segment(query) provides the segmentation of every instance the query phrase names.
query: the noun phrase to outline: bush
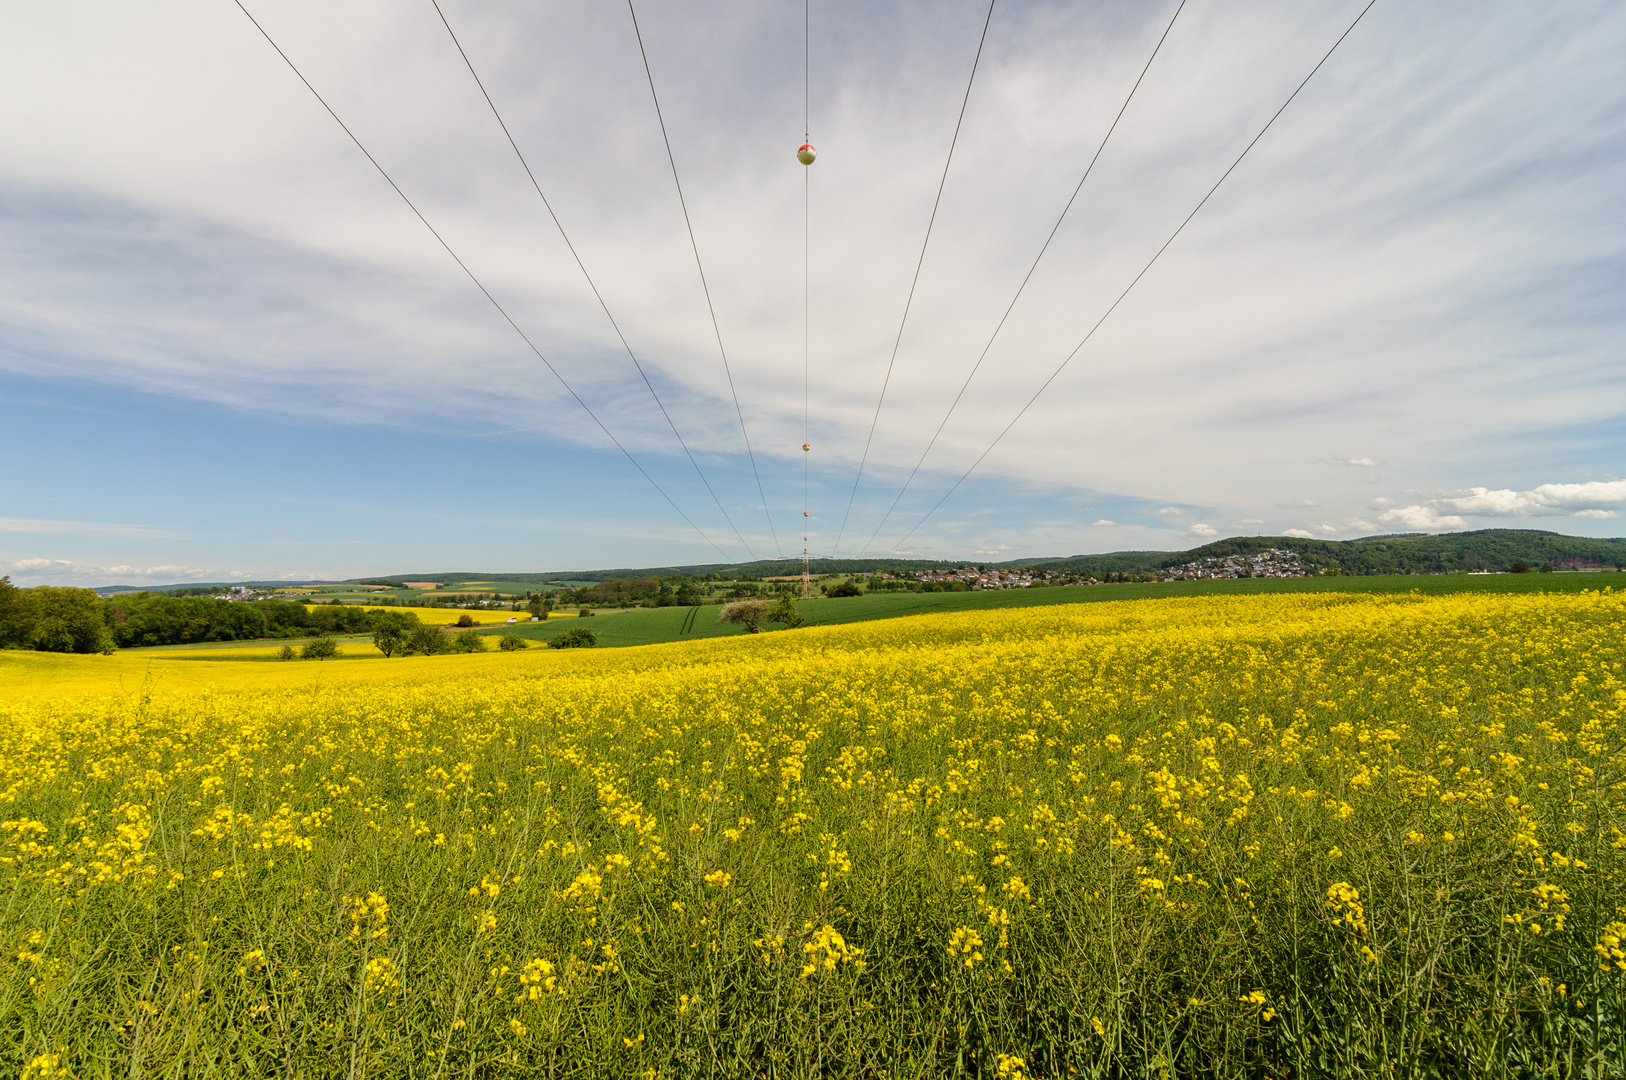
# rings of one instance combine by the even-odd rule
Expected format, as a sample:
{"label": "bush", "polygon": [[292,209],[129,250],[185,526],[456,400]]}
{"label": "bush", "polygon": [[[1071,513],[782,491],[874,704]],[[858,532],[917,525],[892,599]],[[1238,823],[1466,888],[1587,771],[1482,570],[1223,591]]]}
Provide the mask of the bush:
{"label": "bush", "polygon": [[477,631],[467,630],[453,636],[450,645],[450,651],[458,653],[470,653],[486,651],[487,646],[483,638]]}
{"label": "bush", "polygon": [[579,617],[591,617],[595,614],[590,607],[584,605],[580,607],[577,613]]}
{"label": "bush", "polygon": [[596,647],[596,637],[591,630],[584,627],[577,626],[548,640],[548,647],[558,649],[563,648]]}
{"label": "bush", "polygon": [[476,625],[472,616],[468,612],[461,613],[455,623],[459,627],[472,627]]}
{"label": "bush", "polygon": [[516,651],[523,650],[529,647],[525,639],[518,634],[507,633],[500,636],[499,641],[499,649],[503,651]]}
{"label": "bush", "polygon": [[331,637],[324,636],[313,639],[305,644],[300,651],[301,659],[309,659],[324,660],[338,655],[338,647]]}
{"label": "bush", "polygon": [[284,644],[279,650],[277,654],[277,659],[285,661],[295,659],[297,654],[292,645]]}
{"label": "bush", "polygon": [[[826,595],[831,598],[850,597],[855,597],[863,595],[863,590],[855,581],[847,580],[833,587],[825,589]],[[944,591],[939,587],[930,591]]]}
{"label": "bush", "polygon": [[1510,573],[1520,574],[1533,572],[1532,567],[1527,563],[1521,560],[1513,563],[1510,569]]}
{"label": "bush", "polygon": [[740,600],[723,605],[719,613],[718,620],[719,624],[741,624],[751,634],[761,633],[763,622],[767,621],[770,605],[764,601],[754,600]]}

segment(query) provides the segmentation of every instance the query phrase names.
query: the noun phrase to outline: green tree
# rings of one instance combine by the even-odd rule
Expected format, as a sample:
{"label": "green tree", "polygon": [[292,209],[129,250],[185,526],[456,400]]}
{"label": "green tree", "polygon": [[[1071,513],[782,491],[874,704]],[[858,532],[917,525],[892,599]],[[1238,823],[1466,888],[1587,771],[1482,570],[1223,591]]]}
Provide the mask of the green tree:
{"label": "green tree", "polygon": [[503,651],[516,651],[523,650],[529,647],[524,638],[517,634],[508,633],[500,636],[499,643],[499,649]]}
{"label": "green tree", "polygon": [[374,616],[373,623],[374,627],[373,642],[386,658],[392,657],[405,647],[411,624],[407,613],[395,612],[379,612]]}
{"label": "green tree", "polygon": [[592,647],[596,646],[596,637],[590,629],[578,625],[563,633],[556,635],[548,641],[548,647],[558,649],[565,648]]}
{"label": "green tree", "polygon": [[[825,587],[826,596],[833,598],[848,597],[855,597],[863,595],[863,590],[855,581],[848,579],[832,587]],[[940,587],[931,591],[943,591]]]}
{"label": "green tree", "polygon": [[295,659],[297,654],[292,645],[288,644],[284,644],[279,650],[277,654],[277,658],[284,661]]}
{"label": "green tree", "polygon": [[481,652],[486,650],[485,640],[476,630],[467,630],[453,636],[451,642],[451,651],[459,653],[468,653]]}
{"label": "green tree", "polygon": [[420,624],[409,631],[403,652],[409,654],[417,654],[426,656],[443,654],[450,651],[451,646],[448,637],[435,627]]}
{"label": "green tree", "polygon": [[767,621],[781,623],[788,629],[799,627],[803,622],[805,617],[789,596],[785,595],[778,600],[766,614]]}
{"label": "green tree", "polygon": [[13,585],[8,575],[0,578],[0,648],[26,647],[31,641],[34,623],[34,605],[30,590],[20,589]]}
{"label": "green tree", "polygon": [[474,627],[475,621],[469,613],[465,612],[457,617],[456,624],[459,627]]}
{"label": "green tree", "polygon": [[311,640],[304,645],[300,652],[301,659],[307,659],[324,660],[338,656],[338,647],[331,637],[323,636]]}
{"label": "green tree", "polygon": [[116,646],[105,621],[102,602],[91,589],[40,586],[26,591],[31,594],[33,623],[26,645],[41,651],[84,653],[111,653]]}

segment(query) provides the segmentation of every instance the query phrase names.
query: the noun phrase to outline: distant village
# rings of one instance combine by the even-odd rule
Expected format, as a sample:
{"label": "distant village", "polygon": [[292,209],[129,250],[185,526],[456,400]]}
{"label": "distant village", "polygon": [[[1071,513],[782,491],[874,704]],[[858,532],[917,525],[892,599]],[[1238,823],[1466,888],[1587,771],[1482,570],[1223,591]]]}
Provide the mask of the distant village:
{"label": "distant village", "polygon": [[1181,580],[1243,578],[1291,578],[1308,576],[1299,553],[1275,549],[1269,549],[1255,554],[1208,557],[1164,571],[1166,579]]}
{"label": "distant village", "polygon": [[[1191,580],[1253,578],[1295,578],[1309,575],[1301,558],[1296,552],[1272,549],[1254,554],[1208,557],[1176,567],[1135,574],[1143,580]],[[1098,577],[1047,571],[1041,568],[989,569],[967,566],[951,570],[924,570],[901,574],[883,573],[877,575],[884,581],[909,581],[947,585],[958,583],[974,590],[991,590],[1079,584],[1097,584],[1105,580],[1121,580],[1127,575],[1117,574]]]}

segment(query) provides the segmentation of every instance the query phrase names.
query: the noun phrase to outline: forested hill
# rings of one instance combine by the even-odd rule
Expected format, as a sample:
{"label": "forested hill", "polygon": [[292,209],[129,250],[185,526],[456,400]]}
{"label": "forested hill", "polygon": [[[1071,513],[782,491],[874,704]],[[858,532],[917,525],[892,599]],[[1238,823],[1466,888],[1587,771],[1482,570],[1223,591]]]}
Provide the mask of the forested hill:
{"label": "forested hill", "polygon": [[1433,574],[1470,571],[1505,571],[1522,562],[1534,568],[1550,563],[1558,569],[1626,568],[1626,538],[1591,539],[1537,530],[1492,529],[1448,534],[1396,534],[1341,541],[1285,537],[1232,537],[1179,553],[1121,553],[1033,561],[1047,569],[1091,574],[1172,568],[1205,558],[1252,554],[1269,549],[1296,551],[1311,569],[1334,567],[1347,574]]}
{"label": "forested hill", "polygon": [[[1600,539],[1573,537],[1543,530],[1492,529],[1448,534],[1399,534],[1335,541],[1275,536],[1236,536],[1183,552],[1127,551],[1066,557],[1028,558],[996,563],[973,559],[945,560],[885,559],[813,560],[811,570],[820,575],[952,569],[973,563],[986,567],[1042,567],[1054,571],[1097,575],[1166,569],[1213,556],[1256,553],[1270,548],[1297,552],[1312,569],[1335,567],[1348,574],[1430,574],[1480,570],[1505,571],[1520,561],[1535,567],[1551,562],[1558,569],[1590,567],[1626,568],[1626,538]],[[720,574],[727,578],[784,576],[800,573],[800,560],[763,560],[749,563],[579,570],[540,573],[470,572],[393,575],[394,579],[454,583],[476,579],[542,583]]]}

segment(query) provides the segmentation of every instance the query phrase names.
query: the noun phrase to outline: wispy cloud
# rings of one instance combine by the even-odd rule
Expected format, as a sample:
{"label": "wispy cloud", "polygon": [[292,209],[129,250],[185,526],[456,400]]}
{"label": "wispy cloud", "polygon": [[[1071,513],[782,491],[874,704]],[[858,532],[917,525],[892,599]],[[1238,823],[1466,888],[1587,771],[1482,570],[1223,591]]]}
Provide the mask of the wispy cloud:
{"label": "wispy cloud", "polygon": [[1116,527],[1118,523],[1108,519],[1099,519],[1092,523],[1092,527]]}
{"label": "wispy cloud", "polygon": [[42,557],[29,557],[7,562],[0,560],[0,573],[7,573],[21,580],[46,579],[54,580],[75,579],[94,579],[108,583],[128,583],[136,581],[162,581],[166,583],[182,580],[228,580],[245,578],[252,575],[233,571],[224,572],[211,568],[170,564],[147,566],[121,564],[107,565],[89,565],[66,559]]}
{"label": "wispy cloud", "polygon": [[68,534],[86,534],[128,537],[165,538],[176,538],[187,535],[170,530],[148,525],[5,517],[0,517],[0,532],[11,533]]}
{"label": "wispy cloud", "polygon": [[1194,523],[1189,527],[1187,531],[1190,536],[1201,538],[1210,538],[1218,535],[1218,530],[1211,526],[1205,523]]}

